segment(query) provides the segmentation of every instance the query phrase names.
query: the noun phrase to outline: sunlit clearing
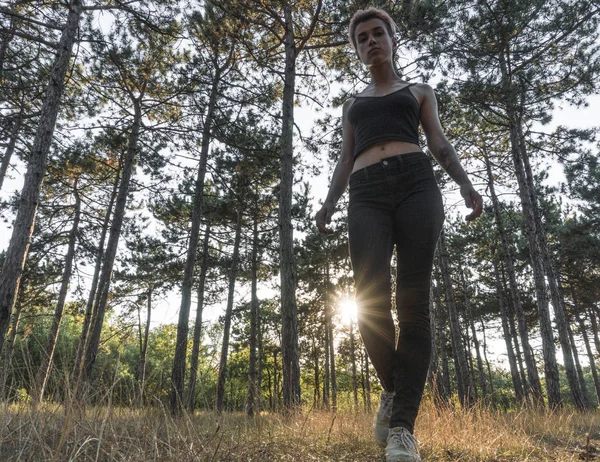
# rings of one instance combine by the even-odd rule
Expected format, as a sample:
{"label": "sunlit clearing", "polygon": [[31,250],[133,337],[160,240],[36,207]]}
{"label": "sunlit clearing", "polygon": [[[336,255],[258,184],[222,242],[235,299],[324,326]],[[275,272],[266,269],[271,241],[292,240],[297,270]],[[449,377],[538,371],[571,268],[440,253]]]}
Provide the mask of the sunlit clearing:
{"label": "sunlit clearing", "polygon": [[352,322],[356,324],[357,316],[357,307],[355,301],[351,299],[342,299],[339,304],[339,306],[342,322],[347,325],[348,325]]}

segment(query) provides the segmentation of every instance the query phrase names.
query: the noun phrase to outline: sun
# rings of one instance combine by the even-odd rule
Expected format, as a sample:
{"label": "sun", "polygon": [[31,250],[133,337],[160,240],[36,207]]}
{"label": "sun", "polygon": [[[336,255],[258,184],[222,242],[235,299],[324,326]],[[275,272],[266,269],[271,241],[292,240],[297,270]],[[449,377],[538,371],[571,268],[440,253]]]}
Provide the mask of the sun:
{"label": "sun", "polygon": [[347,325],[352,323],[356,323],[357,317],[357,308],[356,304],[354,300],[349,298],[344,298],[340,300],[338,305],[339,309],[339,314],[340,312],[342,322]]}

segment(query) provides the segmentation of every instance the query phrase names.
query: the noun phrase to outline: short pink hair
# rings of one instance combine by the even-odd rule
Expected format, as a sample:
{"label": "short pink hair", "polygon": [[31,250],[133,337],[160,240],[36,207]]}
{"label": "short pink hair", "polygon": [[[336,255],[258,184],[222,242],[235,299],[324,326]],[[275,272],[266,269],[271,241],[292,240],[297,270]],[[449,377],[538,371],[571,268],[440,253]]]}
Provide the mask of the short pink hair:
{"label": "short pink hair", "polygon": [[375,8],[370,8],[366,9],[359,9],[352,17],[349,24],[348,35],[349,41],[355,51],[357,46],[356,42],[356,38],[354,35],[356,28],[358,24],[375,18],[383,21],[386,27],[389,36],[393,38],[396,32],[398,32],[398,28],[395,22],[387,12],[381,9]]}

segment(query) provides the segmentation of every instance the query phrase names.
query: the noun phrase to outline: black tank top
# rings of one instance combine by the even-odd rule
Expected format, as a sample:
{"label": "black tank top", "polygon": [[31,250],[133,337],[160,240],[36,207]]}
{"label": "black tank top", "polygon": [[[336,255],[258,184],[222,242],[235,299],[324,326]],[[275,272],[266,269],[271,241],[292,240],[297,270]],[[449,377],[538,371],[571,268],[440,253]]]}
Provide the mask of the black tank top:
{"label": "black tank top", "polygon": [[420,110],[419,103],[408,88],[415,83],[406,85],[406,86],[385,96],[355,96],[355,100],[348,113],[348,119],[354,130],[355,145],[354,152],[354,159],[367,148],[379,142],[393,140],[410,142],[419,145],[418,130],[420,119]]}

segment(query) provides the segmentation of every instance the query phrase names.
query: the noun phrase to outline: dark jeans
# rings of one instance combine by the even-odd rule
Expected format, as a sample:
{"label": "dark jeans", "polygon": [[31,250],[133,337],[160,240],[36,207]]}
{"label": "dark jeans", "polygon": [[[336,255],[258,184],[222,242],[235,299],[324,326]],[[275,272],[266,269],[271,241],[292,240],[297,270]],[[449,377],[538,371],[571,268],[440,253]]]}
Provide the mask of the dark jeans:
{"label": "dark jeans", "polygon": [[[348,218],[350,254],[354,273],[356,302],[358,307],[358,324],[365,347],[384,388],[388,391],[395,391],[390,428],[401,426],[413,431],[426,380],[431,354],[431,338],[429,314],[429,300],[431,277],[435,248],[444,220],[443,202],[429,158],[421,151],[390,157],[352,173],[350,180],[350,195]],[[399,335],[395,346],[395,329],[391,311],[392,294],[390,264],[395,244],[397,255],[396,306],[399,323]]]}

